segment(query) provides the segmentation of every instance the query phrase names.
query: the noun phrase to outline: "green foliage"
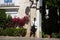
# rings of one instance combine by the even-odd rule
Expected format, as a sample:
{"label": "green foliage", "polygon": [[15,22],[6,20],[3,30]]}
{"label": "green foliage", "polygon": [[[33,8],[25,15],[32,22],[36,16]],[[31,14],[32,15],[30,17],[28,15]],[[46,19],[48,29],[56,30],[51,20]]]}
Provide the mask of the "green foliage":
{"label": "green foliage", "polygon": [[5,20],[6,18],[6,14],[4,9],[0,9],[0,20]]}
{"label": "green foliage", "polygon": [[57,36],[57,33],[52,33],[52,38],[57,38],[58,34]]}
{"label": "green foliage", "polygon": [[5,24],[6,18],[6,14],[4,9],[0,9],[0,27],[1,27],[5,28]]}
{"label": "green foliage", "polygon": [[[57,9],[60,9],[60,0],[42,0],[44,1],[43,4],[44,2],[43,7],[42,12],[43,10],[42,15],[42,32],[43,30],[46,34],[50,34],[51,35],[52,33],[52,37],[57,37],[60,35],[60,34],[59,34],[58,33],[60,31],[59,29],[60,27],[60,26],[57,25],[59,25],[57,21],[59,20],[59,16],[57,14]],[[49,18],[47,19],[46,20],[45,15],[46,9],[45,8],[47,7],[45,7],[47,5],[48,10],[49,8],[49,13],[48,11],[49,15],[48,13]],[[55,32],[56,33],[57,33],[56,35]],[[58,36],[57,35],[58,34],[59,35]],[[60,13],[60,12],[59,11],[59,13]],[[54,32],[54,33],[53,33],[53,32]]]}
{"label": "green foliage", "polygon": [[49,6],[60,8],[60,0],[46,0],[46,4]]}
{"label": "green foliage", "polygon": [[9,23],[10,23],[10,22],[12,18],[9,14],[6,19],[6,22]]}
{"label": "green foliage", "polygon": [[44,38],[45,37],[45,33],[43,31],[42,33],[42,38]]}
{"label": "green foliage", "polygon": [[23,38],[26,34],[26,29],[21,29],[21,33],[20,33],[22,37],[23,35]]}
{"label": "green foliage", "polygon": [[0,36],[4,35],[3,34],[3,30],[4,29],[0,28]]}
{"label": "green foliage", "polygon": [[42,38],[47,38],[47,33],[46,35],[43,31],[42,33]]}
{"label": "green foliage", "polygon": [[13,26],[11,21],[12,19],[13,18],[9,15],[8,15],[5,22],[7,23],[5,24],[6,26],[5,25],[6,28],[11,27]]}
{"label": "green foliage", "polygon": [[6,14],[4,9],[0,9],[0,27],[5,29],[7,27],[11,27],[12,25],[11,26],[11,21],[12,17],[10,15],[6,16],[8,15]]}
{"label": "green foliage", "polygon": [[[60,33],[52,33],[50,36],[53,38],[60,38]],[[45,34],[43,31],[42,33],[42,38],[48,38],[48,34]]]}
{"label": "green foliage", "polygon": [[7,28],[5,29],[0,29],[0,36],[20,36],[24,37],[26,34],[27,30],[24,28],[18,28],[20,29],[12,28]]}
{"label": "green foliage", "polygon": [[43,31],[42,33],[42,38],[48,38],[48,34],[45,34]]}
{"label": "green foliage", "polygon": [[57,36],[57,38],[60,38],[60,31]]}

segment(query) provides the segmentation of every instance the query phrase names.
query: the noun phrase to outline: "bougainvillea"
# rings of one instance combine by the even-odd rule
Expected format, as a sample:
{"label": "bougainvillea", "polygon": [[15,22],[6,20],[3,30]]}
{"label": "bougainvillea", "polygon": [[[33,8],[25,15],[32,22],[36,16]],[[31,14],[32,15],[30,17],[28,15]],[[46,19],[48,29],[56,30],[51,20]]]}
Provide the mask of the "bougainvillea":
{"label": "bougainvillea", "polygon": [[15,27],[18,26],[24,26],[28,21],[29,23],[29,17],[27,16],[22,17],[24,18],[18,18],[20,17],[16,18],[16,17],[12,19],[12,22]]}

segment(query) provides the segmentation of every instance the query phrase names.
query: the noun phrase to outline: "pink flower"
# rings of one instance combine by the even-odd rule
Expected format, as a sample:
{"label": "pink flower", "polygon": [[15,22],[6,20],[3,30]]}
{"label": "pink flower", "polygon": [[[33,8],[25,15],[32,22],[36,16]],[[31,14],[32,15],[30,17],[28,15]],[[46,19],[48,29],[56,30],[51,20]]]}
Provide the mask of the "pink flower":
{"label": "pink flower", "polygon": [[19,18],[13,18],[12,21],[13,24],[18,26],[19,25],[20,26],[24,26],[26,22],[30,21],[29,20],[29,17],[27,16],[25,16],[22,18],[17,17]]}

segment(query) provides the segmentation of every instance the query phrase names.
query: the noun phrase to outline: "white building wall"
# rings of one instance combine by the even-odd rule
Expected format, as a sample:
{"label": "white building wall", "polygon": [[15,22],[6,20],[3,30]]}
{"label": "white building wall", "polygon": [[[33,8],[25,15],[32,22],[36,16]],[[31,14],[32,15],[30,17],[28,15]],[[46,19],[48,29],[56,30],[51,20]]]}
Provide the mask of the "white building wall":
{"label": "white building wall", "polygon": [[4,4],[4,0],[0,0],[0,4]]}
{"label": "white building wall", "polygon": [[[41,30],[42,24],[41,26],[42,22],[42,19],[41,21],[42,17],[42,16],[39,10],[38,10],[37,11],[37,32],[36,33],[37,37],[43,38],[42,37],[42,28]],[[41,5],[42,7],[42,0],[39,0],[37,3],[37,8],[39,9],[40,7]]]}
{"label": "white building wall", "polygon": [[29,0],[18,0],[20,1],[19,4],[20,8],[19,6],[18,14],[19,14],[21,18],[25,16],[25,10],[27,6],[30,6],[30,4]]}
{"label": "white building wall", "polygon": [[[25,16],[25,10],[27,6],[30,6],[30,3],[29,0],[12,0],[12,2],[15,6],[19,6],[19,9],[17,15],[16,15],[17,17],[21,17],[21,18]],[[6,3],[4,3],[4,0],[0,0],[0,6],[1,4],[6,4]],[[12,16],[13,14],[11,14]],[[7,4],[9,4],[7,3]],[[17,15],[18,15],[18,16]]]}

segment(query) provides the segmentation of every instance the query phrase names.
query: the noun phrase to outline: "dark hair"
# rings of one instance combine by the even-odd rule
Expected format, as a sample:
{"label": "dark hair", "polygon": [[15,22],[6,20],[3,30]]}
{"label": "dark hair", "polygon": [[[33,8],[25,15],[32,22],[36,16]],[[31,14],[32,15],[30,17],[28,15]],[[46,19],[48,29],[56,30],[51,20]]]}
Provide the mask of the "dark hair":
{"label": "dark hair", "polygon": [[38,0],[35,1],[37,2]]}
{"label": "dark hair", "polygon": [[34,22],[36,19],[37,18],[34,18]]}

